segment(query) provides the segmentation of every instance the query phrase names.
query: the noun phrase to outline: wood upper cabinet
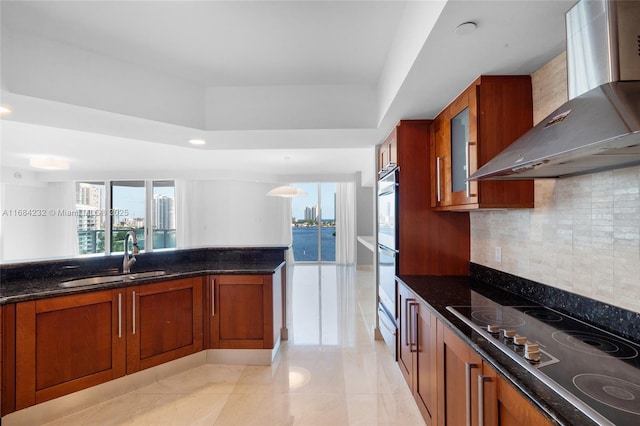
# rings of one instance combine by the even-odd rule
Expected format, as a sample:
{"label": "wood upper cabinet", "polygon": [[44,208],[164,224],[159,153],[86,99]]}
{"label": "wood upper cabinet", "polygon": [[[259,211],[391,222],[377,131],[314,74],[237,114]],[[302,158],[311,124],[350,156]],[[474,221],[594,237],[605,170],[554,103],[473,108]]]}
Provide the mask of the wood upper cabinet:
{"label": "wood upper cabinet", "polygon": [[437,407],[437,370],[436,351],[437,347],[436,320],[427,308],[422,305],[404,285],[399,283],[398,290],[399,336],[397,343],[398,362],[402,373],[410,388],[422,415],[428,425],[435,424]]}
{"label": "wood upper cabinet", "polygon": [[530,76],[481,76],[438,115],[434,121],[431,150],[431,162],[433,166],[431,176],[432,193],[431,204],[434,208],[441,210],[469,210],[485,208],[532,208],[534,204],[533,180],[519,181],[468,181],[467,178],[532,127],[533,123],[532,93]]}
{"label": "wood upper cabinet", "polygon": [[432,123],[430,120],[401,120],[378,150],[382,150],[387,141],[395,141],[399,186],[397,192],[397,215],[398,239],[397,248],[402,255],[398,257],[398,274],[403,275],[468,275],[468,270],[470,251],[469,228],[469,214],[438,212],[431,206],[432,187],[429,183],[432,168],[429,161],[429,153]]}
{"label": "wood upper cabinet", "polygon": [[398,161],[397,156],[397,144],[396,131],[394,130],[380,146],[378,150],[378,175],[381,176],[396,166]]}
{"label": "wood upper cabinet", "polygon": [[131,373],[167,362],[203,350],[203,311],[202,278],[187,278],[127,288],[127,373]]}
{"label": "wood upper cabinet", "polygon": [[209,341],[208,348],[237,349],[273,349],[279,337],[282,324],[282,273],[280,269],[271,275],[221,275],[208,277],[207,285]]}
{"label": "wood upper cabinet", "polygon": [[126,336],[124,312],[125,302],[125,291],[109,290],[19,303],[15,305],[16,332],[15,341],[15,373],[15,407],[10,407],[17,410],[123,376],[126,369]]}

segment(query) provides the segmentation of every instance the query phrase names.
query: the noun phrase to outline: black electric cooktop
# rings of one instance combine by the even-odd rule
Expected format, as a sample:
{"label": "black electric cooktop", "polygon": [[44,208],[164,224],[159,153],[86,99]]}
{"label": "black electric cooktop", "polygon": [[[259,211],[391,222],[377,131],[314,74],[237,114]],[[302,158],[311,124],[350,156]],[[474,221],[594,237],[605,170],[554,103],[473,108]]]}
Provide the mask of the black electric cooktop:
{"label": "black electric cooktop", "polygon": [[640,346],[632,342],[553,310],[539,306],[502,306],[478,294],[474,294],[472,306],[450,306],[446,308],[557,392],[596,422],[603,425],[640,425]]}

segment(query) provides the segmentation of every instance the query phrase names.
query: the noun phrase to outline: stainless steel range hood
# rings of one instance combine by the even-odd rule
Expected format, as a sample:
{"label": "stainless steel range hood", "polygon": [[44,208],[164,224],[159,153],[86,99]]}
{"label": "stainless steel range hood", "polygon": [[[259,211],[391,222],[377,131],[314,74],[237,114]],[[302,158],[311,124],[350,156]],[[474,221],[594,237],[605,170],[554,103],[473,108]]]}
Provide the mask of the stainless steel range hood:
{"label": "stainless steel range hood", "polygon": [[470,176],[470,180],[493,179],[507,180],[566,177],[640,164],[640,0],[627,1],[581,0],[566,14],[567,36],[567,63],[570,100]]}

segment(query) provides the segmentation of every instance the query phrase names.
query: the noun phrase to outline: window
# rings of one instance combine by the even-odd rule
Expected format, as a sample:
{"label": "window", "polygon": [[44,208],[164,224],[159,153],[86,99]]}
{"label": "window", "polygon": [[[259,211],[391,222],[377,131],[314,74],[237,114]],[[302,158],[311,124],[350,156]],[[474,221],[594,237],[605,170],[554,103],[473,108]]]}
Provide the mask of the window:
{"label": "window", "polygon": [[152,212],[153,218],[153,249],[164,248],[176,248],[175,211],[175,186],[174,181],[153,181],[153,188]]}
{"label": "window", "polygon": [[77,224],[79,254],[100,253],[105,253],[105,243],[106,215],[104,214],[106,206],[106,199],[105,184],[102,182],[76,182],[76,200]]}
{"label": "window", "polygon": [[175,209],[175,181],[139,181],[83,182],[76,182],[76,207],[78,219],[78,231],[79,254],[102,253],[115,253],[124,251],[123,241],[127,232],[134,229],[140,250],[151,250],[155,248],[176,248]]}
{"label": "window", "polygon": [[146,193],[144,181],[115,181],[111,183],[111,199],[112,213],[111,238],[111,252],[124,252],[124,239],[128,231],[132,230],[135,232],[138,243],[139,250],[145,250],[145,241]]}
{"label": "window", "polygon": [[294,259],[299,262],[320,262],[336,262],[336,238],[335,213],[336,183],[325,183],[301,184],[297,183],[296,186],[304,190],[307,195],[303,197],[293,197],[292,202],[292,232]]}

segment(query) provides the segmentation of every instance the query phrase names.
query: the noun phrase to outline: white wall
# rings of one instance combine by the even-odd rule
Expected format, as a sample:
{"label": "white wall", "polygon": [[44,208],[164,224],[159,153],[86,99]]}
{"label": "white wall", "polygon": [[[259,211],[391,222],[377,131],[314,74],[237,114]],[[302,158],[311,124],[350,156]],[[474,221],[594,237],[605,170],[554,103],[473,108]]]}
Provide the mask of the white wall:
{"label": "white wall", "polygon": [[210,180],[208,181],[195,181],[189,203],[188,212],[182,211],[191,217],[190,236],[186,243],[191,246],[223,246],[291,244],[291,199],[265,196],[267,192],[278,184],[220,180]]}
{"label": "white wall", "polygon": [[48,222],[46,216],[23,216],[14,215],[14,210],[33,209],[46,209],[47,191],[46,187],[12,185],[8,184],[2,184],[2,216],[0,228],[1,248],[0,258],[4,260],[39,258],[50,256],[46,237],[47,233]]}
{"label": "white wall", "polygon": [[1,187],[2,193],[0,229],[0,260],[12,261],[77,255],[76,218],[65,213],[74,209],[74,198],[72,190],[73,184],[56,183],[42,184],[27,180],[23,183],[3,183]]}

